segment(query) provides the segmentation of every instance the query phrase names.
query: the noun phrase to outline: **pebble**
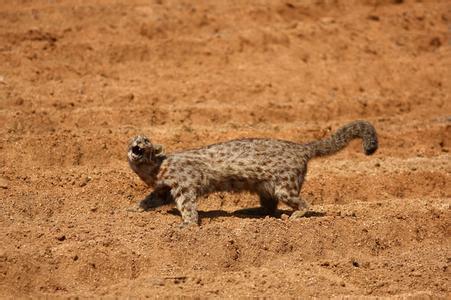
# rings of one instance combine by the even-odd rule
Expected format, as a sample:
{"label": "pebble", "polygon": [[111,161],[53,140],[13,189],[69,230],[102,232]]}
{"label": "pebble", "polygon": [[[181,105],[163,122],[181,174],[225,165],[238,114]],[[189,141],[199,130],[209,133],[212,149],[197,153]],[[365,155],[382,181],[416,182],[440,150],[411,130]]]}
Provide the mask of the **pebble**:
{"label": "pebble", "polygon": [[86,186],[89,181],[91,181],[92,178],[89,176],[85,176],[87,177],[83,178],[81,184],[80,182],[80,187],[82,187]]}
{"label": "pebble", "polygon": [[0,188],[3,189],[8,189],[9,185],[8,186],[8,181],[4,178],[0,177]]}
{"label": "pebble", "polygon": [[321,22],[326,24],[330,24],[335,23],[335,19],[330,17],[324,17],[320,19]]}

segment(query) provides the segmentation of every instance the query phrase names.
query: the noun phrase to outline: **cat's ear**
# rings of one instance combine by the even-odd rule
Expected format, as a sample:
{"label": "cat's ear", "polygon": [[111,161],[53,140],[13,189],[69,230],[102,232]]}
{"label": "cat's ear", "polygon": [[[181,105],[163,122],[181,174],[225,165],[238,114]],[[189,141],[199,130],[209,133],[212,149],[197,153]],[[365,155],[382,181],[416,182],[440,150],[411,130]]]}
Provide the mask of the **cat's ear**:
{"label": "cat's ear", "polygon": [[153,145],[154,151],[154,153],[156,157],[166,156],[165,155],[165,150],[163,146],[159,144],[155,144]]}

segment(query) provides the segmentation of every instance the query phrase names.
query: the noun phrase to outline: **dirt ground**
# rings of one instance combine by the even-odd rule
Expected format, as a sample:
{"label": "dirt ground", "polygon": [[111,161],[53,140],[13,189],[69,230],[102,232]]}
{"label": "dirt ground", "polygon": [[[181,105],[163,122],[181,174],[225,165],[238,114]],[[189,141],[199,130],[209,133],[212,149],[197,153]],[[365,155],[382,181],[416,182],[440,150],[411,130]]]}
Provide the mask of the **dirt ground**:
{"label": "dirt ground", "polygon": [[[264,297],[397,296],[450,297],[451,225],[451,104],[450,1],[388,0],[262,0],[258,1],[118,0],[11,0],[0,3],[0,296],[83,296],[153,297],[157,296]],[[364,156],[357,140],[337,155],[311,161],[302,194],[314,211],[309,217],[291,221],[281,215],[292,213],[282,205],[277,217],[253,217],[238,210],[259,205],[255,195],[218,193],[200,201],[201,227],[179,230],[180,217],[171,205],[141,214],[125,210],[151,192],[128,167],[126,159],[127,140],[134,135],[143,132],[171,152],[241,137],[267,137],[306,142],[326,136],[343,124],[356,119],[368,119],[378,130],[381,148],[374,156]]]}

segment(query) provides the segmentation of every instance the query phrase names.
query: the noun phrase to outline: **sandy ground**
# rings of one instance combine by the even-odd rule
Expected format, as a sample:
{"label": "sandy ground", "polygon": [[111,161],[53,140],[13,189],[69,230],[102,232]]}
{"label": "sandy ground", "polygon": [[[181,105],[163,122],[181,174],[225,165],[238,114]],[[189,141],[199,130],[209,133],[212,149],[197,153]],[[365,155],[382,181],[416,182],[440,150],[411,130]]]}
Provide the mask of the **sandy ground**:
{"label": "sandy ground", "polygon": [[[450,296],[451,102],[450,10],[449,1],[379,0],[197,1],[155,0],[113,1],[11,0],[0,3],[0,296],[177,296],[331,296],[360,295],[383,296]],[[379,131],[380,149],[373,157],[364,156],[357,141],[335,156],[313,160],[301,195],[312,205],[312,216],[292,221],[280,216],[291,211],[282,206],[278,217],[253,217],[238,210],[259,205],[255,195],[217,193],[200,202],[202,226],[179,230],[180,217],[171,205],[143,213],[130,213],[125,210],[151,192],[128,167],[126,160],[127,139],[142,132],[171,152],[241,137],[268,137],[306,142],[326,136],[343,124],[356,119],[370,120]]]}

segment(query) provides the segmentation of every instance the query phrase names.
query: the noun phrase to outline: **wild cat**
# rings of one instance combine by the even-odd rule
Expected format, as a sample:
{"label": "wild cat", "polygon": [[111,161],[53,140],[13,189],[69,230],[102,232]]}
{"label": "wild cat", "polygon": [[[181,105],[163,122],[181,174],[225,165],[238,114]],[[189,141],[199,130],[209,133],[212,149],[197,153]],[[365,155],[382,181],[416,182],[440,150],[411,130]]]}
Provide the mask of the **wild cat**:
{"label": "wild cat", "polygon": [[218,191],[231,191],[235,192],[246,191],[255,193],[259,196],[261,206],[268,215],[274,213],[279,202],[285,203],[295,210],[292,217],[301,217],[307,212],[308,206],[306,202],[301,199],[299,195],[307,170],[307,162],[314,157],[334,154],[342,149],[352,140],[358,138],[362,139],[364,154],[371,155],[378,149],[378,141],[375,128],[368,122],[359,120],[350,123],[338,129],[331,137],[305,144],[300,144],[288,141],[274,139],[252,138],[238,139],[206,146],[206,147],[169,154],[165,154],[162,145],[154,144],[146,136],[137,136],[131,139],[128,149],[128,160],[131,168],[146,184],[154,188],[153,192],[138,205],[142,211],[174,200],[183,220],[182,226],[192,224],[199,224],[199,219],[196,204],[198,198]]}

